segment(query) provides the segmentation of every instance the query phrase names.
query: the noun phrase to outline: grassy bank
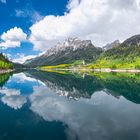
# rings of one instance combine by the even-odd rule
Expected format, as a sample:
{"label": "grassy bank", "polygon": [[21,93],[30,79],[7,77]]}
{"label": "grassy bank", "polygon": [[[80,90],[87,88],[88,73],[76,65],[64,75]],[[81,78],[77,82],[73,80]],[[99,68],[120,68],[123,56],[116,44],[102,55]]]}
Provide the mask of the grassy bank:
{"label": "grassy bank", "polygon": [[140,58],[136,57],[137,58],[128,58],[123,60],[121,59],[111,59],[103,58],[105,59],[100,59],[95,62],[87,64],[84,64],[83,61],[76,61],[75,63],[69,64],[63,64],[52,66],[43,66],[39,68],[46,70],[44,69],[103,69],[118,70],[140,70]]}
{"label": "grassy bank", "polygon": [[103,68],[118,69],[140,69],[140,58],[136,58],[138,57],[131,59],[123,59],[125,60],[119,59],[100,59],[96,62],[88,65],[88,68],[95,69],[99,68]]}

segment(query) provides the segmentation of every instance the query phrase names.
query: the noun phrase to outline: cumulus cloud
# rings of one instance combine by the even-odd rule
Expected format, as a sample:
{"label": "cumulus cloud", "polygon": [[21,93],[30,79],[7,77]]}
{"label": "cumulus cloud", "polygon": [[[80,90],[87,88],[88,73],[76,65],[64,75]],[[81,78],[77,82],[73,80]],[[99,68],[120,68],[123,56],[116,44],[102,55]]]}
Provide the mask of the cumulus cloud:
{"label": "cumulus cloud", "polygon": [[47,48],[52,46],[57,42],[69,37],[79,37],[83,39],[91,39],[93,43],[97,46],[101,46],[106,43],[113,41],[117,39],[123,40],[132,35],[140,33],[140,0],[124,0],[126,1],[118,0],[70,0],[67,6],[67,10],[64,14],[63,16],[59,16],[49,15],[45,17],[40,21],[34,24],[30,27],[31,33],[30,40],[34,45],[34,49],[39,50],[46,50]]}
{"label": "cumulus cloud", "polygon": [[20,82],[20,83],[24,83],[28,81],[31,82],[36,82],[37,80],[33,78],[26,76],[26,74],[24,73],[16,73],[18,74],[14,74],[13,78],[15,79],[13,80]]}
{"label": "cumulus cloud", "polygon": [[6,32],[3,33],[0,38],[2,41],[0,44],[0,46],[6,49],[7,48],[9,48],[20,47],[21,43],[21,42],[26,41],[27,37],[27,36],[23,31],[21,28],[13,27],[15,28],[12,28]]}
{"label": "cumulus cloud", "polygon": [[5,96],[1,98],[3,99],[1,99],[3,103],[12,108],[16,110],[19,109],[21,109],[23,105],[27,102],[26,97],[19,95],[16,95],[12,96]]}
{"label": "cumulus cloud", "polygon": [[18,95],[20,95],[20,90],[14,89],[2,88],[4,89],[0,89],[0,93],[7,96]]}
{"label": "cumulus cloud", "polygon": [[23,54],[21,54],[16,58],[12,60],[13,62],[17,63],[21,63],[22,64],[27,60],[37,57],[37,55],[26,55],[22,53]]}
{"label": "cumulus cloud", "polygon": [[[79,101],[67,100],[65,97],[61,96],[61,97],[48,91],[43,88],[45,87],[35,87],[34,90],[35,94],[30,95],[29,99],[31,103],[31,105],[30,109],[42,117],[47,121],[59,121],[64,123],[67,127],[65,131],[69,140],[74,140],[78,139],[83,140],[90,140],[97,139],[101,140],[105,138],[108,139],[112,139],[114,136],[116,139],[123,140],[128,138],[126,138],[131,132],[132,136],[133,131],[140,139],[139,131],[134,131],[136,130],[140,130],[135,128],[140,128],[139,124],[137,123],[139,119],[140,113],[139,108],[140,107],[135,104],[129,102],[122,97],[119,100],[115,98],[110,95],[107,95],[106,92],[100,91],[101,92],[96,92],[92,95],[91,99],[80,99]],[[124,132],[126,137],[124,139]],[[47,91],[47,94],[45,94],[45,91]],[[132,114],[136,114],[135,116]]]}

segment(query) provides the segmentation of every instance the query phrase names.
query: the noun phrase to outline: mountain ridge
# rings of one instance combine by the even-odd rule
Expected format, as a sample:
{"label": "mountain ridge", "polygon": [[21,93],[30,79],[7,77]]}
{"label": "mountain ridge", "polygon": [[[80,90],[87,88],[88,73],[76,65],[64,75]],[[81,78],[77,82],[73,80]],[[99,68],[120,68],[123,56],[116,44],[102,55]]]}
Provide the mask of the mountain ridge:
{"label": "mountain ridge", "polygon": [[[136,35],[127,39],[123,42],[121,43],[117,40],[109,44],[108,44],[102,48],[95,47],[90,40],[81,40],[77,38],[73,38],[68,39],[62,43],[59,43],[54,47],[50,49],[44,54],[36,58],[26,61],[25,65],[34,67],[49,66],[56,66],[55,69],[56,67],[62,64],[72,64],[70,65],[66,65],[68,67],[76,64],[80,66],[82,65],[87,68],[114,68],[112,69],[121,68],[130,68],[134,69],[136,68],[140,69],[140,35]],[[89,65],[89,67],[86,67],[85,63]],[[66,66],[64,65],[63,65],[63,69]],[[49,67],[52,68],[54,67]]]}
{"label": "mountain ridge", "polygon": [[63,63],[70,64],[68,63],[73,63],[75,61],[80,61],[78,60],[84,61],[82,60],[89,62],[93,60],[97,59],[97,58],[101,52],[102,54],[102,49],[100,48],[95,47],[91,42],[90,40],[81,40],[77,38],[73,38],[68,39],[62,43],[58,43],[55,47],[51,48],[44,54],[40,56],[30,60],[27,60],[24,64],[28,66],[30,66],[29,65],[34,67],[46,65],[57,65]]}
{"label": "mountain ridge", "polygon": [[106,51],[102,53],[100,57],[94,66],[92,65],[95,68],[103,68],[120,69],[140,69],[140,35],[136,35],[127,39],[122,43],[119,46],[111,48],[112,49],[106,50]]}
{"label": "mountain ridge", "polygon": [[115,41],[111,43],[107,43],[106,45],[102,47],[104,51],[105,49],[105,51],[111,49],[120,45],[121,44],[119,40],[115,40]]}

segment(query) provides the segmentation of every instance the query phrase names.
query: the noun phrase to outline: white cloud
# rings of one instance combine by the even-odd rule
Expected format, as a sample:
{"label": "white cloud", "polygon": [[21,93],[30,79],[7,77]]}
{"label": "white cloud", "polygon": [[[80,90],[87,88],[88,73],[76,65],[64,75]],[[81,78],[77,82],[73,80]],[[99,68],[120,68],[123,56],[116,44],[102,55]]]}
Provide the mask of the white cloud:
{"label": "white cloud", "polygon": [[37,55],[26,55],[23,53],[17,53],[16,58],[13,58],[12,61],[16,63],[21,63],[22,64],[27,60],[29,60],[36,57],[43,55],[45,52],[44,51],[42,52]]}
{"label": "white cloud", "polygon": [[1,98],[2,102],[8,106],[16,110],[19,109],[21,109],[23,105],[27,102],[26,97],[19,95],[16,95],[12,96],[5,96]]}
{"label": "white cloud", "polygon": [[0,0],[0,2],[6,4],[6,0]]}
{"label": "white cloud", "polygon": [[18,74],[14,74],[13,77],[15,80],[21,83],[24,83],[28,81],[31,82],[36,82],[37,80],[33,78],[27,76],[23,73],[16,73]]}
{"label": "white cloud", "polygon": [[21,42],[26,41],[27,37],[27,36],[23,31],[21,28],[13,27],[15,28],[12,28],[6,32],[4,32],[1,36],[2,43],[1,41],[0,46],[4,48],[9,48],[20,47],[21,43]]}
{"label": "white cloud", "polygon": [[102,45],[109,42],[113,41],[117,39],[123,40],[132,35],[140,33],[140,0],[124,0],[126,1],[118,0],[70,0],[68,5],[67,6],[68,11],[62,16],[55,16],[51,15],[47,16],[43,19],[30,27],[31,33],[30,40],[34,45],[34,49],[39,50],[45,50],[49,47],[53,46],[56,42],[63,40],[68,37],[79,37],[85,39],[91,39],[94,44],[97,45]]}
{"label": "white cloud", "polygon": [[80,0],[69,0],[69,2],[67,6],[67,9],[70,10],[75,8],[80,4]]}
{"label": "white cloud", "polygon": [[2,88],[4,89],[0,89],[0,93],[5,95],[8,96],[16,95],[20,95],[20,90],[14,89]]}
{"label": "white cloud", "polygon": [[7,40],[7,41],[0,43],[0,47],[1,46],[5,48],[12,48],[19,47],[20,46],[20,42],[18,41],[13,41]]}
{"label": "white cloud", "polygon": [[21,63],[22,64],[27,60],[37,57],[39,55],[29,55],[21,54],[18,56],[19,57],[12,60],[12,61],[16,63]]}
{"label": "white cloud", "polygon": [[[59,96],[54,93],[49,92],[48,90],[43,87],[35,87],[34,90],[34,94],[30,95],[29,99],[31,103],[31,105],[30,109],[34,112],[42,117],[47,121],[59,121],[64,123],[67,127],[65,131],[69,140],[74,139],[87,140],[91,140],[96,139],[101,140],[105,138],[107,139],[111,139],[115,136],[116,139],[124,139],[123,135],[125,131],[125,133],[129,134],[129,132],[133,132],[139,136],[139,131],[134,131],[137,129],[135,128],[140,128],[139,124],[137,123],[139,120],[140,113],[139,108],[139,106],[128,101],[122,97],[119,100],[114,97],[110,95],[107,95],[104,91],[96,92],[92,95],[91,99],[81,99],[78,101],[68,100],[64,97],[63,96]],[[136,114],[135,116],[132,114]]]}

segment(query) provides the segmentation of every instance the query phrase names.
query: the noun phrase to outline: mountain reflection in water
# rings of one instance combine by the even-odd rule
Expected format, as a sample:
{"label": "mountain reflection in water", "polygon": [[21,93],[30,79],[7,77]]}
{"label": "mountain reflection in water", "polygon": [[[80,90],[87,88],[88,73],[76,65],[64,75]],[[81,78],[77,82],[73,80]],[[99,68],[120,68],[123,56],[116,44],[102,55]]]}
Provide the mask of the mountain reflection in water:
{"label": "mountain reflection in water", "polygon": [[106,140],[104,139],[111,140],[136,140],[140,139],[139,131],[140,129],[140,124],[139,120],[140,116],[140,74],[116,73],[90,73],[84,76],[77,74],[65,72],[58,72],[60,73],[53,72],[31,71],[24,71],[26,72],[13,73],[2,75],[0,75],[0,96],[1,100],[0,105],[1,110],[0,111],[0,139],[10,139],[14,140],[18,138],[19,140],[38,139],[46,139],[53,140],[57,139],[66,140],[64,139],[73,140]]}

